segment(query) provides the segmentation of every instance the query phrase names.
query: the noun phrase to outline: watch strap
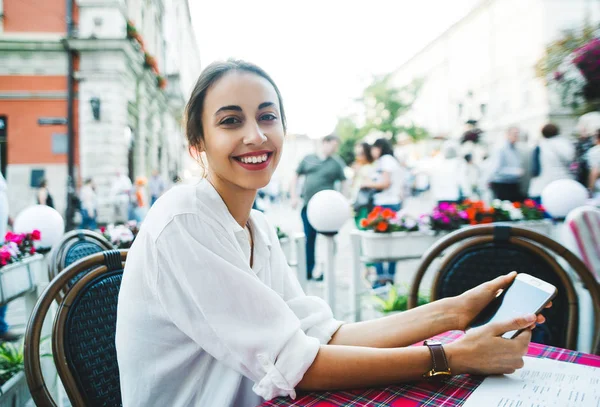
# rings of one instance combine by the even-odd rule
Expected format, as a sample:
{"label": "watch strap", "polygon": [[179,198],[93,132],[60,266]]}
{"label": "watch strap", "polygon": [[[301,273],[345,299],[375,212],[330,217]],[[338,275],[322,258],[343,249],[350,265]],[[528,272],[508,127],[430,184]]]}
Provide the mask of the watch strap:
{"label": "watch strap", "polygon": [[424,374],[424,377],[447,376],[451,376],[451,370],[449,366],[443,346],[440,342],[428,340],[424,342],[424,345],[428,347],[430,351],[432,362],[432,369]]}

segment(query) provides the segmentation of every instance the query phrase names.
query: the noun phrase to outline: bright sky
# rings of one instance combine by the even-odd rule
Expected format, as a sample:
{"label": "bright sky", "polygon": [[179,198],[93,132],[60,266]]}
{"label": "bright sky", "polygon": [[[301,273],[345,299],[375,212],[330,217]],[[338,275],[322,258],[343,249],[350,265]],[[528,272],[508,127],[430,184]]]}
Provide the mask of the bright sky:
{"label": "bright sky", "polygon": [[289,132],[319,138],[332,131],[339,116],[350,109],[354,99],[359,96],[373,75],[391,72],[469,11],[480,0],[305,0],[292,2],[288,0],[189,0],[193,24],[195,28],[203,67],[216,60],[239,58],[258,64],[271,75],[281,90],[288,118]]}

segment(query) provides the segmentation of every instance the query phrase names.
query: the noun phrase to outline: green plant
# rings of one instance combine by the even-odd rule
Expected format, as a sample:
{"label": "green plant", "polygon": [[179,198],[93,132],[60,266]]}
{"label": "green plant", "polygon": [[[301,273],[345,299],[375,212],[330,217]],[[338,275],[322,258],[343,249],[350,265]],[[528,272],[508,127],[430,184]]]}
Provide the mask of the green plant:
{"label": "green plant", "polygon": [[[404,285],[401,289],[394,285],[390,285],[387,298],[382,298],[381,296],[377,295],[372,296],[372,299],[375,304],[375,308],[382,313],[387,313],[397,311],[406,311],[408,302],[408,289]],[[429,303],[429,295],[420,292],[418,295],[417,305],[420,306]]]}
{"label": "green plant", "polygon": [[280,228],[280,227],[277,226],[276,228],[277,236],[279,240],[286,238],[288,238],[288,237],[287,233],[283,232]]}
{"label": "green plant", "polygon": [[5,342],[0,344],[0,385],[2,385],[8,381],[12,377],[24,369],[24,363],[23,346],[18,347],[11,343]]}

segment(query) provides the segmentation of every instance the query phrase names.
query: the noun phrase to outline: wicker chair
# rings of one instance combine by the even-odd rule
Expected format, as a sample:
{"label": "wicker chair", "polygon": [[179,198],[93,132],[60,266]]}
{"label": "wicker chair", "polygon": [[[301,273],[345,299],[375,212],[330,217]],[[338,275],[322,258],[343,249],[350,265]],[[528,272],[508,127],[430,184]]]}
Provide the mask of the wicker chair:
{"label": "wicker chair", "polygon": [[[558,293],[553,302],[553,307],[544,311],[548,321],[544,329],[549,337],[544,342],[549,345],[570,349],[575,349],[577,343],[579,312],[577,295],[570,277],[557,261],[555,256],[562,257],[574,271],[590,294],[593,304],[596,330],[600,325],[600,287],[590,272],[579,258],[554,240],[531,230],[503,225],[480,225],[456,231],[441,239],[425,253],[412,283],[408,304],[409,309],[416,306],[419,287],[425,273],[436,257],[455,244],[460,243],[454,250],[446,254],[436,274],[431,292],[431,300],[458,295],[482,283],[512,271],[525,272],[557,286]],[[595,340],[596,348],[600,339],[599,335]]]}
{"label": "wicker chair", "polygon": [[40,341],[43,323],[52,303],[63,289],[80,273],[87,270],[84,276],[77,280],[58,304],[58,310],[53,324],[52,339],[53,358],[60,378],[71,402],[74,407],[92,406],[121,406],[119,374],[115,347],[116,313],[118,297],[127,251],[123,250],[112,250],[86,257],[63,270],[48,286],[36,304],[26,330],[24,350],[25,373],[30,391],[36,405],[43,407],[53,407],[57,405],[52,398],[47,388],[42,374],[40,355]]}
{"label": "wicker chair", "polygon": [[[50,256],[50,260],[48,268],[49,280],[52,281],[64,268],[85,257],[100,252],[114,249],[113,245],[99,233],[88,230],[81,229],[72,231],[65,234],[59,243],[55,245]],[[71,281],[69,285],[68,283],[57,297],[59,301],[74,281]],[[76,280],[80,276],[74,276]]]}

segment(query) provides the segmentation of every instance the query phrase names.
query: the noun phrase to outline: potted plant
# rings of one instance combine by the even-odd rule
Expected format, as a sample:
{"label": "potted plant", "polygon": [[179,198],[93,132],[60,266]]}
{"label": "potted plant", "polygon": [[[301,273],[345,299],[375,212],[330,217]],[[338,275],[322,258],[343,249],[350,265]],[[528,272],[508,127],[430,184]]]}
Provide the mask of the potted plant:
{"label": "potted plant", "polygon": [[[387,285],[387,296],[385,297],[380,294],[374,294],[371,298],[375,310],[382,315],[390,315],[407,310],[408,298],[408,287],[404,285],[399,287],[395,285]],[[419,293],[418,298],[418,306],[419,306],[429,303],[429,295],[423,293]]]}
{"label": "potted plant", "polygon": [[530,199],[526,199],[523,203],[506,201],[494,201],[491,205],[499,207],[506,211],[509,215],[510,221],[515,222],[515,226],[526,228],[545,235],[551,235],[553,226],[551,219],[545,219],[545,208],[541,205]]}
{"label": "potted plant", "polygon": [[111,224],[106,227],[101,227],[99,231],[104,237],[112,243],[115,248],[120,249],[129,249],[133,243],[139,231],[139,227],[136,221],[130,221],[124,224],[115,225]]}
{"label": "potted plant", "polygon": [[384,209],[380,207],[375,207],[368,216],[360,221],[362,254],[371,259],[386,259],[419,257],[434,243],[437,238],[431,230],[423,230],[419,221],[401,212],[396,212],[390,209]]}
{"label": "potted plant", "polygon": [[35,285],[36,276],[44,266],[43,259],[43,255],[37,254],[33,242],[39,240],[41,236],[40,232],[36,230],[31,233],[21,234],[17,234],[10,232],[6,234],[4,243],[0,248],[0,304],[4,304],[15,298],[34,289]]}
{"label": "potted plant", "polygon": [[22,345],[18,347],[10,343],[5,342],[0,345],[0,407],[24,406],[31,399],[24,372],[24,366],[23,349]]}

